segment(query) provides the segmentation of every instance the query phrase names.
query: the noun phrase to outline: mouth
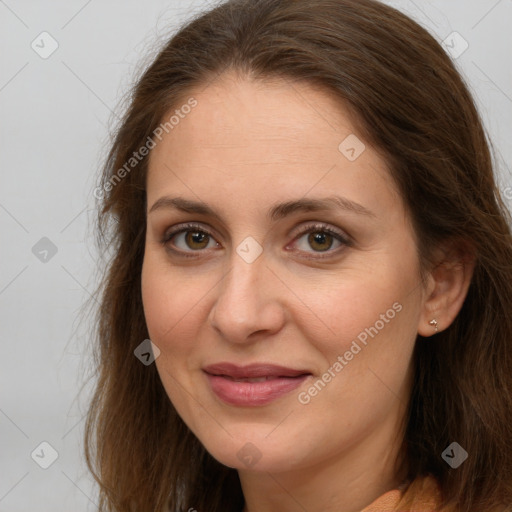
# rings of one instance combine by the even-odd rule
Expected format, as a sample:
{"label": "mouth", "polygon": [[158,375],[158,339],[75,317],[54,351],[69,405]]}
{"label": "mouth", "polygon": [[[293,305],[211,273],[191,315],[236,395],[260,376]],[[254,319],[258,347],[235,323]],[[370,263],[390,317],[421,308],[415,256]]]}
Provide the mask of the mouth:
{"label": "mouth", "polygon": [[264,363],[254,363],[249,365],[241,366],[231,363],[223,362],[206,366],[202,370],[211,375],[220,376],[236,380],[259,379],[290,378],[297,377],[308,374],[312,374],[308,370],[296,369],[279,365]]}
{"label": "mouth", "polygon": [[253,364],[245,366],[240,366],[229,363],[220,363],[207,366],[202,369],[206,376],[212,392],[225,403],[236,406],[258,406],[265,405],[285,395],[300,386],[312,373],[307,370],[295,369],[273,364]]}

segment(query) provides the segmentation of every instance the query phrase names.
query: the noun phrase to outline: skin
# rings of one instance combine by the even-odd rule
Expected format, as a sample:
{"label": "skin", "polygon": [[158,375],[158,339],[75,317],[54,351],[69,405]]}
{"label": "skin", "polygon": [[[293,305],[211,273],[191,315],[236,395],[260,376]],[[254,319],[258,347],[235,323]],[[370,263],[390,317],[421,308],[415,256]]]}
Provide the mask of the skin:
{"label": "skin", "polygon": [[[411,357],[417,334],[429,336],[436,332],[428,322],[435,317],[441,330],[447,327],[462,307],[472,270],[455,264],[442,265],[421,284],[414,232],[407,212],[380,154],[358,135],[347,109],[325,92],[309,85],[279,81],[256,81],[228,72],[208,86],[190,92],[199,104],[151,151],[147,183],[147,233],[142,279],[144,311],[151,340],[162,352],[155,362],[167,394],[183,420],[216,460],[239,471],[248,512],[296,511],[357,512],[403,481],[395,462],[401,443],[401,428],[411,385]],[[300,388],[262,407],[238,407],[225,404],[212,393],[201,367],[225,360],[242,365],[261,361],[309,370],[313,374]],[[345,353],[360,333],[373,325],[397,302],[402,308],[306,405],[299,402],[298,393],[306,391]],[[372,215],[345,210],[295,212],[272,222],[266,213],[274,204],[304,198],[325,198],[335,193],[372,211]],[[188,213],[169,207],[150,209],[161,196],[180,197],[208,204],[218,215]],[[316,244],[298,230],[318,222],[339,231],[351,241],[346,245],[327,235]],[[349,134],[356,134],[367,147],[355,161],[349,161],[337,148]],[[235,250],[250,235],[264,251],[249,264]],[[190,221],[212,235],[203,239],[191,238],[197,227],[161,243],[170,229]],[[236,454],[250,441],[262,457],[249,468]]]}

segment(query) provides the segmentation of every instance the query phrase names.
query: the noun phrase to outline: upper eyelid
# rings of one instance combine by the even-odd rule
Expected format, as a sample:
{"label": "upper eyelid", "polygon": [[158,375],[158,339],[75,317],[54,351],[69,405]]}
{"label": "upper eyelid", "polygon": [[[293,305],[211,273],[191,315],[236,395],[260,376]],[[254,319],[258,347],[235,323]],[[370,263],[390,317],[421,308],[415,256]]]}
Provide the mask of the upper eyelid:
{"label": "upper eyelid", "polygon": [[329,223],[316,221],[310,221],[303,225],[293,230],[294,236],[301,235],[306,233],[310,231],[314,232],[315,228],[318,231],[324,231],[338,235],[341,238],[348,241],[349,235],[343,230],[337,227],[330,225]]}
{"label": "upper eyelid", "polygon": [[204,232],[211,236],[214,236],[213,232],[215,232],[215,230],[209,226],[205,229],[202,224],[197,223],[183,223],[178,225],[171,228],[166,229],[164,232],[163,238],[165,238],[196,229],[200,231]]}

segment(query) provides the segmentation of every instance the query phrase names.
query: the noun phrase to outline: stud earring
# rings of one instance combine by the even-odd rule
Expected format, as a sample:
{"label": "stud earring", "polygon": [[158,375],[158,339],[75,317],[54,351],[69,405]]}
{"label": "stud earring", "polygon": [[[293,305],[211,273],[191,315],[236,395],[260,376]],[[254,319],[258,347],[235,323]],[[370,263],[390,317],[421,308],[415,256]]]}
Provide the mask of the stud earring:
{"label": "stud earring", "polygon": [[438,333],[438,323],[436,319],[432,319],[429,323],[430,326],[431,324],[434,328],[436,333],[437,331]]}

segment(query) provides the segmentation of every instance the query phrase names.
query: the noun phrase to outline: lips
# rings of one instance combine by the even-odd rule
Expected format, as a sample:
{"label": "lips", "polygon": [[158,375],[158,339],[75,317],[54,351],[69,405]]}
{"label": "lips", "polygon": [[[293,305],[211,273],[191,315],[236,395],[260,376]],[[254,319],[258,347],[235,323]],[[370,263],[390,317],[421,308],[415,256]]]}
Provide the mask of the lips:
{"label": "lips", "polygon": [[265,405],[298,387],[311,373],[307,370],[290,368],[278,365],[256,363],[245,366],[240,366],[230,363],[225,362],[207,366],[203,368],[213,393],[225,403],[238,406],[248,406]]}

